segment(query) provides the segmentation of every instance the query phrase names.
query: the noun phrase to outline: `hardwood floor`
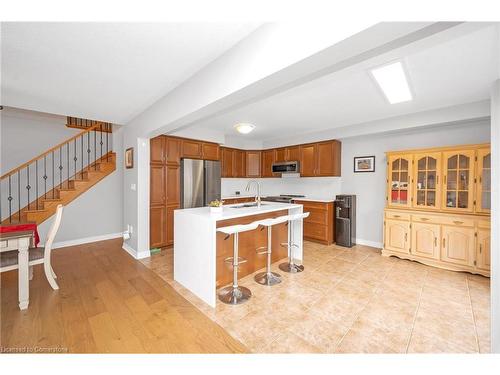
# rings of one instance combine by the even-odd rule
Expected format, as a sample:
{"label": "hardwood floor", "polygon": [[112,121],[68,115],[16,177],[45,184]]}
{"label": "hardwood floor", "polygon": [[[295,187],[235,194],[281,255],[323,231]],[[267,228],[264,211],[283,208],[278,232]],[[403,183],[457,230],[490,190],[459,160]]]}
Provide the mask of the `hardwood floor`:
{"label": "hardwood floor", "polygon": [[34,278],[30,283],[30,306],[25,312],[18,309],[17,292],[17,271],[4,272],[1,276],[1,325],[0,348],[2,352],[17,351],[91,353],[245,353],[248,349],[224,331],[219,325],[208,318],[192,305],[156,274],[134,259],[121,249],[121,238],[61,249],[53,252],[53,267],[58,277],[60,291],[53,291],[46,280],[41,265],[35,266]]}

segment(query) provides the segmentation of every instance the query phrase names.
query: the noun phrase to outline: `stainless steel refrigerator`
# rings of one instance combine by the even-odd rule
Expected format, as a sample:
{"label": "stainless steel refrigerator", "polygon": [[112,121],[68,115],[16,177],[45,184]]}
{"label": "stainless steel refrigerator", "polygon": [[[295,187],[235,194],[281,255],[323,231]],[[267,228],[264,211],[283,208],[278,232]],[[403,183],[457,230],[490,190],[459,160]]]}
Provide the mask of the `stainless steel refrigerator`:
{"label": "stainless steel refrigerator", "polygon": [[210,201],[221,198],[221,167],[219,161],[215,161],[188,159],[181,159],[181,208],[190,208],[207,206]]}

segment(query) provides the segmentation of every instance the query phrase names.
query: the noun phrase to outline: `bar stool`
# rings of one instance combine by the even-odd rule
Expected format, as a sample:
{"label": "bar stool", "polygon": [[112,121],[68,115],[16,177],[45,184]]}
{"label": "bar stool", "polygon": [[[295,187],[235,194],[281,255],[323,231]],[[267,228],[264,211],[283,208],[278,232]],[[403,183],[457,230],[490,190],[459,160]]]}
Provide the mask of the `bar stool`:
{"label": "bar stool", "polygon": [[[277,284],[281,282],[281,276],[277,273],[271,271],[272,242],[272,226],[283,223],[288,221],[288,215],[275,218],[266,219],[256,222],[262,226],[267,227],[267,247],[261,247],[257,248],[257,254],[267,254],[267,260],[266,271],[259,273],[255,275],[254,280],[258,283],[263,285],[272,286]],[[265,248],[265,251],[258,251]]]}
{"label": "bar stool", "polygon": [[298,245],[294,243],[293,228],[293,223],[298,220],[302,220],[310,215],[310,212],[295,214],[288,216],[288,243],[282,243],[281,246],[288,248],[289,257],[289,261],[285,263],[280,263],[279,267],[282,271],[290,273],[298,273],[304,270],[304,265],[298,265],[294,263],[293,253],[293,249],[298,247]]}
{"label": "bar stool", "polygon": [[256,222],[244,225],[236,225],[218,228],[217,231],[224,233],[227,235],[226,239],[233,235],[233,256],[225,259],[225,262],[233,264],[233,285],[223,288],[219,293],[219,298],[223,303],[235,305],[246,302],[252,295],[251,291],[245,287],[238,286],[238,269],[240,263],[244,263],[248,260],[238,256],[238,237],[239,233],[256,229],[260,225]]}

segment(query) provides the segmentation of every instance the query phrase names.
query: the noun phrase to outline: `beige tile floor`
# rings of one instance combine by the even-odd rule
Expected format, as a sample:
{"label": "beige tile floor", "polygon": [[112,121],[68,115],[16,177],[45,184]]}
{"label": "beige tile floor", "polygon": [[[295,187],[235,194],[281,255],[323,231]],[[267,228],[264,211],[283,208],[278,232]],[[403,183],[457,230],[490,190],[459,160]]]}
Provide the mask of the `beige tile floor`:
{"label": "beige tile floor", "polygon": [[351,249],[304,242],[304,272],[299,274],[288,274],[278,270],[278,263],[273,265],[273,270],[282,275],[282,283],[272,287],[262,286],[253,281],[253,274],[243,278],[239,283],[250,288],[253,294],[251,299],[243,305],[231,306],[218,302],[214,310],[173,280],[173,250],[169,249],[142,261],[211,319],[218,323],[253,352],[260,353],[484,353],[490,352],[490,286],[488,278],[470,274],[447,271],[400,259],[382,257],[379,250],[364,246],[357,246]]}

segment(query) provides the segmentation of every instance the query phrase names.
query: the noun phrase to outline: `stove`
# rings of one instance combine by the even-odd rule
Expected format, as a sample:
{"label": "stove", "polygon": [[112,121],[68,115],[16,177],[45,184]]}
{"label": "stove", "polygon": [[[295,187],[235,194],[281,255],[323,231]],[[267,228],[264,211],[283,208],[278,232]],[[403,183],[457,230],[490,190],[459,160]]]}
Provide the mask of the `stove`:
{"label": "stove", "polygon": [[284,195],[274,196],[268,196],[264,198],[262,198],[263,201],[267,201],[285,203],[292,203],[293,199],[302,198],[306,197],[304,196],[306,195],[286,194],[282,194]]}

